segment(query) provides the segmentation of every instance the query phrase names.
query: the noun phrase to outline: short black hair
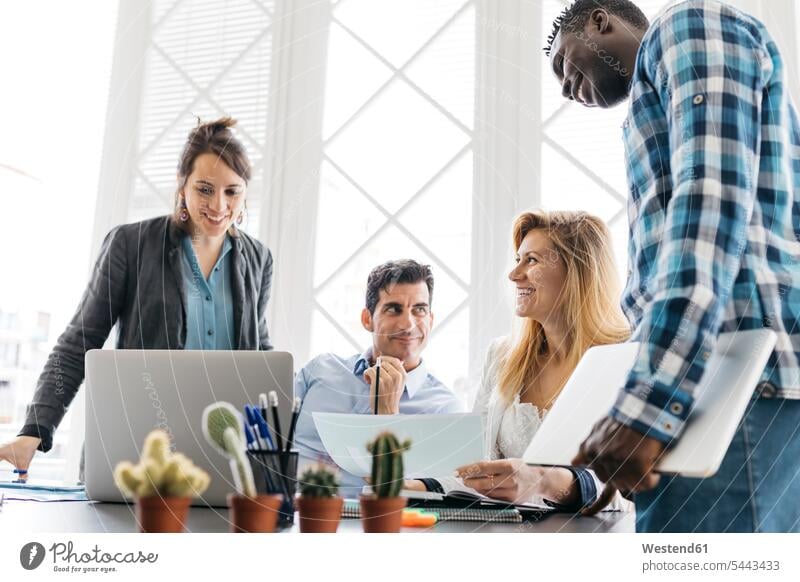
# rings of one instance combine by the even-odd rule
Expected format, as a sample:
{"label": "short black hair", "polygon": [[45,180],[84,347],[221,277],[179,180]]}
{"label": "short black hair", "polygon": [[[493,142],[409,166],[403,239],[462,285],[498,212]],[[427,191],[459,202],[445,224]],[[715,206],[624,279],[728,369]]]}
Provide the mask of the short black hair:
{"label": "short black hair", "polygon": [[398,284],[411,284],[425,281],[429,292],[429,306],[432,302],[434,281],[430,266],[421,264],[413,260],[407,259],[402,260],[390,261],[376,267],[369,274],[367,283],[366,300],[366,307],[372,315],[379,301],[379,295],[381,290],[387,291],[390,286]]}
{"label": "short black hair", "polygon": [[569,32],[576,32],[584,28],[593,10],[602,9],[623,19],[640,29],[648,29],[649,21],[639,7],[630,0],[575,0],[571,5],[565,8],[553,23],[553,29],[547,40],[547,44],[543,49],[548,57],[550,56],[552,45],[559,32],[563,29]]}

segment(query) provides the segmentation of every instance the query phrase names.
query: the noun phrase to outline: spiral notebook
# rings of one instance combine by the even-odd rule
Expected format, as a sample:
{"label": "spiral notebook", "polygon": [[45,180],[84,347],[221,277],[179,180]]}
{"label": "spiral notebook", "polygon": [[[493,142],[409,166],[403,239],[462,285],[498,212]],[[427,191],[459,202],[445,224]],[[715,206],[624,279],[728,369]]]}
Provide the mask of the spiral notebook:
{"label": "spiral notebook", "polygon": [[[502,523],[518,523],[522,521],[538,521],[560,509],[558,506],[548,507],[523,504],[517,504],[491,499],[464,491],[453,491],[447,494],[403,490],[400,495],[407,498],[409,508],[418,508],[437,513],[440,521],[472,521]],[[358,500],[345,500],[342,518],[360,518],[360,508]],[[364,494],[370,494],[369,487],[364,487]]]}
{"label": "spiral notebook", "polygon": [[[439,521],[457,521],[480,522],[509,523],[521,523],[523,518],[520,512],[515,509],[487,509],[463,507],[439,507],[426,510],[436,514]],[[360,504],[359,500],[346,499],[343,506],[342,518],[357,519],[361,518]]]}

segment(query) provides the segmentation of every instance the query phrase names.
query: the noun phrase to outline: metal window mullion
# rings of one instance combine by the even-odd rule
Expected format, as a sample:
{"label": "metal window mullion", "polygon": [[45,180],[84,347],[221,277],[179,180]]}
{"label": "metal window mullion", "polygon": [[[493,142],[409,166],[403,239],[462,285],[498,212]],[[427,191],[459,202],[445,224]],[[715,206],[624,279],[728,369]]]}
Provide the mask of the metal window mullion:
{"label": "metal window mullion", "polygon": [[[271,32],[273,26],[269,25],[260,33],[255,36],[252,42],[245,47],[208,85],[211,86],[221,83],[227,73],[235,67],[244,58],[248,55],[250,51],[262,41],[264,36]],[[200,97],[199,93],[183,109],[176,117],[174,121],[168,125],[152,139],[150,143],[140,152],[140,157],[145,157],[152,149],[158,145],[165,136],[197,103]]]}
{"label": "metal window mullion", "polygon": [[[401,67],[397,68],[370,45],[354,32],[340,22],[336,21],[341,27],[378,60],[393,72],[390,82],[396,78],[400,78],[410,86],[410,87],[450,120],[455,125],[470,136],[473,131],[452,114],[448,110],[404,74],[405,68],[413,61],[413,57],[405,64]],[[340,134],[342,129],[351,122],[364,107],[363,107],[342,125],[328,141],[331,141],[336,135]],[[365,104],[366,105],[374,100],[375,95],[372,95]],[[435,39],[439,32],[444,31],[444,27],[434,35],[431,40]],[[453,20],[448,20],[448,24]],[[427,46],[427,42],[423,47]]]}
{"label": "metal window mullion", "polygon": [[462,280],[460,276],[453,271],[430,248],[421,241],[403,225],[397,220],[396,216],[385,208],[373,197],[356,181],[330,158],[327,155],[326,158],[340,173],[354,187],[374,205],[387,219],[387,224],[392,224],[416,245],[431,256],[444,271],[454,279],[454,281],[469,294],[469,285]]}
{"label": "metal window mullion", "polygon": [[429,190],[432,185],[462,157],[468,151],[472,150],[473,144],[470,139],[453,157],[447,161],[443,167],[439,170],[418,189],[394,214],[400,216],[419,198]]}
{"label": "metal window mullion", "polygon": [[[197,91],[197,97],[203,96],[220,114],[225,114],[225,109],[210,95],[210,89],[214,84],[204,88],[197,84],[191,76],[179,65],[174,60],[171,56],[154,41],[152,44],[152,48],[161,55],[164,60],[188,83]],[[249,134],[245,128],[237,125],[236,132],[246,138],[254,145],[258,145],[258,141]]]}
{"label": "metal window mullion", "polygon": [[379,96],[384,92],[396,77],[415,61],[420,54],[438,38],[443,31],[447,29],[454,20],[471,4],[473,0],[468,0],[424,43],[398,68],[394,66],[349,28],[333,16],[331,21],[339,26],[393,72],[392,76],[375,91],[337,130],[326,140],[326,144],[331,142],[339,135]]}
{"label": "metal window mullion", "polygon": [[467,297],[448,314],[441,322],[437,322],[433,329],[431,333],[431,338],[436,337],[440,330],[444,328],[462,311],[468,307],[471,299]]}
{"label": "metal window mullion", "polygon": [[[398,217],[403,214],[414,201],[426,192],[429,188],[444,172],[450,168],[468,151],[472,150],[472,144],[470,141],[460,150],[427,182],[395,213]],[[392,214],[384,208],[353,179],[329,156],[324,153],[324,158],[338,172],[365,196],[375,207],[380,212],[386,217]],[[380,228],[361,243],[340,265],[344,265],[352,260],[380,234],[380,229],[391,223],[388,219]],[[333,277],[335,273],[326,279],[315,288],[315,293],[326,285]]]}
{"label": "metal window mullion", "polygon": [[276,345],[293,352],[296,366],[303,365],[310,355],[311,313],[309,306],[313,305],[313,279],[320,168],[322,160],[322,130],[324,101],[319,97],[325,92],[326,54],[330,24],[330,3],[323,0],[283,0],[275,5],[267,122],[264,142],[264,186],[261,197],[259,237],[271,250],[275,259],[274,283],[269,308],[270,329]]}
{"label": "metal window mullion", "polygon": [[165,199],[163,195],[159,190],[155,184],[150,180],[142,170],[141,167],[137,167],[135,171],[136,174],[145,184],[161,201],[165,203],[168,209],[172,205],[172,201]]}
{"label": "metal window mullion", "polygon": [[627,199],[621,195],[615,189],[563,147],[543,132],[542,137],[542,142],[549,145],[565,158],[573,165],[584,173],[607,193],[618,202],[624,205],[627,204]]}
{"label": "metal window mullion", "polygon": [[328,311],[321,304],[315,296],[313,302],[315,307],[325,318],[346,340],[350,342],[357,351],[363,350],[363,346],[359,346],[358,341],[350,335],[348,331],[344,329]]}

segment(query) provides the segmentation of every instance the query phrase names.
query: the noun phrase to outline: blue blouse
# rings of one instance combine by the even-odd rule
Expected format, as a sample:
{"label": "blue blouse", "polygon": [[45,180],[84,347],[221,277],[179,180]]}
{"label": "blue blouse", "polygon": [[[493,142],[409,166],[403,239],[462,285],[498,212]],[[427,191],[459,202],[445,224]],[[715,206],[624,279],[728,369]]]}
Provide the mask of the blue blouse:
{"label": "blue blouse", "polygon": [[186,334],[185,349],[202,350],[235,350],[231,271],[232,267],[231,252],[232,245],[229,235],[226,235],[220,255],[209,275],[208,280],[204,277],[192,244],[191,237],[187,236],[182,239],[183,253],[183,275],[187,301],[186,310]]}

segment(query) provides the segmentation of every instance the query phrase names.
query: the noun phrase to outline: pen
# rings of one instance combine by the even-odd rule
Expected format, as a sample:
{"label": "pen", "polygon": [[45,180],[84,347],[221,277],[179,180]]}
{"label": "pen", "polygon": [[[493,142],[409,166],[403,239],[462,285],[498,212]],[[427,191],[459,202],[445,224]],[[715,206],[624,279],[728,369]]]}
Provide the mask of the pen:
{"label": "pen", "polygon": [[255,447],[253,446],[255,439],[250,425],[246,423],[244,426],[244,430],[246,438],[246,447],[251,450]]}
{"label": "pen", "polygon": [[264,441],[266,446],[266,450],[274,451],[276,448],[274,443],[270,435],[270,431],[268,425],[258,413],[258,412],[254,410],[254,414],[255,425],[258,429],[258,431]]}
{"label": "pen", "polygon": [[268,427],[266,422],[264,422],[256,407],[248,404],[246,407],[246,412],[248,417],[248,421],[256,438],[260,442],[262,450],[267,451],[274,450],[274,445],[270,436]]}
{"label": "pen", "polygon": [[[267,414],[268,403],[267,396],[264,392],[259,395],[259,406],[261,414],[261,418],[268,427],[268,412]],[[271,437],[269,437],[271,442]],[[269,434],[269,431],[266,432]]]}
{"label": "pen", "polygon": [[293,445],[294,436],[301,406],[301,399],[298,397],[296,397],[293,404],[291,420],[285,452],[288,453],[290,452]]}
{"label": "pen", "polygon": [[278,451],[282,451],[283,447],[280,423],[278,411],[278,399],[276,391],[269,391],[269,399],[273,416],[273,422],[275,434],[275,442]]}
{"label": "pen", "polygon": [[379,384],[381,364],[381,357],[379,356],[376,360],[375,392],[374,403],[375,401],[374,413],[378,414],[379,389]]}

